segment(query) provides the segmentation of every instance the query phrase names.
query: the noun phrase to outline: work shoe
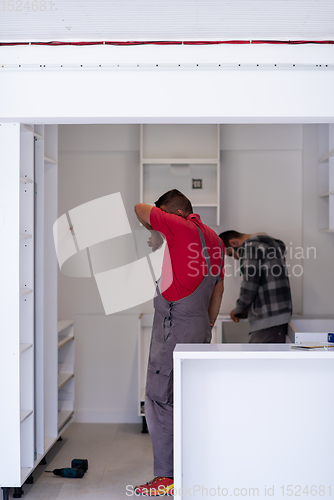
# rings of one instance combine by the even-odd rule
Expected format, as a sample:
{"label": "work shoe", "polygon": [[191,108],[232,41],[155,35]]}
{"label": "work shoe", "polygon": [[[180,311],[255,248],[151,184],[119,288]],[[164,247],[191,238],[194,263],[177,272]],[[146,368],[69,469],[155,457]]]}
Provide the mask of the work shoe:
{"label": "work shoe", "polygon": [[148,496],[174,495],[174,480],[169,478],[165,477],[158,476],[149,482],[144,485],[140,485],[135,487],[135,493]]}

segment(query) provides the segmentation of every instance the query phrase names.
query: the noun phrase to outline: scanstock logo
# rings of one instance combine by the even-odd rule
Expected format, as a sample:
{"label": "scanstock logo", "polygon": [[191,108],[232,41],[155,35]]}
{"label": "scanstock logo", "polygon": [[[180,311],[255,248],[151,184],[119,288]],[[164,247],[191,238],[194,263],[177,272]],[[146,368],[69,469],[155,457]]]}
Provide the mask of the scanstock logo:
{"label": "scanstock logo", "polygon": [[[116,313],[144,303],[154,298],[156,288],[156,284],[161,274],[162,264],[164,259],[164,268],[171,269],[170,257],[166,241],[159,250],[152,252],[147,240],[150,234],[147,230],[143,228],[132,231],[128,219],[121,195],[117,192],[80,205],[59,217],[53,227],[53,231],[55,246],[59,267],[62,273],[68,276],[95,279],[106,315]],[[172,284],[172,273],[168,271],[162,292]]]}

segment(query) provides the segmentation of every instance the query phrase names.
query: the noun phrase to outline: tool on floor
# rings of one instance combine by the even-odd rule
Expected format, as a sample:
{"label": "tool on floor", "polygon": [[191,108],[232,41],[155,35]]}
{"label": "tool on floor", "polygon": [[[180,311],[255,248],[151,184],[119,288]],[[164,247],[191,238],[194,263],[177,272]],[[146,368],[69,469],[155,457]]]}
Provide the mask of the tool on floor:
{"label": "tool on floor", "polygon": [[52,471],[44,471],[47,472],[52,473],[55,475],[67,478],[82,478],[87,470],[88,470],[88,460],[86,459],[73,459],[71,463],[71,468],[65,468],[55,469]]}
{"label": "tool on floor", "polygon": [[47,472],[52,473],[55,475],[68,478],[81,478],[83,477],[85,473],[82,469],[65,468],[61,468],[59,469],[55,469],[52,471],[44,471]]}
{"label": "tool on floor", "polygon": [[85,473],[88,469],[88,460],[86,459],[73,459],[71,463],[71,467],[75,469],[82,469]]}

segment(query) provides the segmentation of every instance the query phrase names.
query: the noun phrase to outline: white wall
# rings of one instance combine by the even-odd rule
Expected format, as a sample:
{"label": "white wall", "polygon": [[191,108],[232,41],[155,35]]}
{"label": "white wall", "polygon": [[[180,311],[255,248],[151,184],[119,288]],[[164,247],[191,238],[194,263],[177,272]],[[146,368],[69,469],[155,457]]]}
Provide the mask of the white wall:
{"label": "white wall", "polygon": [[[288,248],[293,250],[291,258],[288,250],[287,261],[291,271],[297,263],[295,248],[302,246],[302,125],[221,125],[221,231],[232,229],[245,233],[265,232],[284,241]],[[234,308],[241,280],[236,271],[238,263],[234,259],[226,257],[226,292],[223,299],[222,311],[227,314]],[[302,295],[303,277],[296,277],[292,274],[290,279],[292,291],[294,312],[302,313]]]}
{"label": "white wall", "polygon": [[[232,228],[245,232],[266,232],[283,240],[295,252],[296,247],[317,246],[317,259],[303,260],[304,272],[302,278],[291,277],[295,313],[330,314],[334,277],[328,264],[334,248],[334,234],[319,233],[317,229],[317,125],[221,125],[221,225],[216,232]],[[138,421],[136,404],[137,398],[137,320],[139,313],[152,311],[152,303],[147,303],[114,316],[106,316],[93,278],[71,278],[59,273],[59,318],[74,318],[76,322],[76,414],[79,421],[119,422]],[[139,227],[132,208],[139,199],[139,125],[61,125],[59,131],[59,215],[82,203],[116,191],[121,192],[132,229]],[[238,294],[240,277],[226,277],[226,290],[221,311],[227,313],[233,308]],[[288,263],[301,263],[288,255]],[[227,264],[235,264],[231,259],[226,259]]]}
{"label": "white wall", "polygon": [[[58,315],[60,319],[74,319],[76,327],[76,417],[78,421],[93,422],[135,422],[140,420],[137,416],[137,320],[140,312],[129,311],[130,315],[125,316],[119,315],[105,316],[95,280],[91,278],[71,278],[59,272]],[[59,216],[78,205],[115,192],[121,192],[126,211],[132,228],[139,227],[133,208],[135,203],[139,202],[139,126],[133,125],[120,126],[110,125],[84,126],[59,126]],[[96,224],[107,224],[109,220],[99,220]],[[110,220],[118,215],[110,213]]]}

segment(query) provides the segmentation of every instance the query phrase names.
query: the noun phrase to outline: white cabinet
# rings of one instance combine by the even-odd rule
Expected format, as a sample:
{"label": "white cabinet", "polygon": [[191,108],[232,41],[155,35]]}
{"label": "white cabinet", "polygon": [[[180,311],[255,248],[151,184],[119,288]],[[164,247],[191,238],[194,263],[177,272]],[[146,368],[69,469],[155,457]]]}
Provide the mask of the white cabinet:
{"label": "white cabinet", "polygon": [[184,193],[192,203],[194,212],[199,213],[204,223],[210,225],[220,225],[220,138],[219,125],[169,125],[141,125],[140,192],[140,202],[154,205],[155,201],[165,192],[174,188]]}
{"label": "white cabinet", "polygon": [[[0,294],[2,328],[0,358],[0,397],[3,409],[0,415],[0,463],[0,484],[4,491],[4,498],[8,497],[8,487],[15,487],[15,497],[21,496],[21,486],[58,438],[68,418],[58,427],[58,407],[73,410],[73,391],[58,389],[58,361],[67,363],[66,347],[58,345],[57,324],[57,261],[53,238],[53,225],[57,217],[57,125],[26,125],[18,123],[1,123],[0,128],[0,168],[1,172],[0,195],[0,232],[1,236],[0,255],[2,283]],[[68,357],[74,370],[74,347]],[[71,403],[63,403],[67,398]]]}
{"label": "white cabinet", "polygon": [[329,431],[330,423],[334,417],[333,387],[334,383],[334,350],[316,349],[312,351],[291,348],[291,344],[222,344],[218,345],[197,345],[177,346],[174,355],[174,496],[177,500],[183,498],[186,490],[191,498],[216,497],[230,497],[285,498],[293,492],[295,497],[304,490],[304,495],[312,490],[312,496],[331,498],[331,485],[334,438]]}
{"label": "white cabinet", "polygon": [[319,158],[318,162],[319,194],[318,226],[321,231],[334,232],[334,124],[327,125],[319,125]]}

